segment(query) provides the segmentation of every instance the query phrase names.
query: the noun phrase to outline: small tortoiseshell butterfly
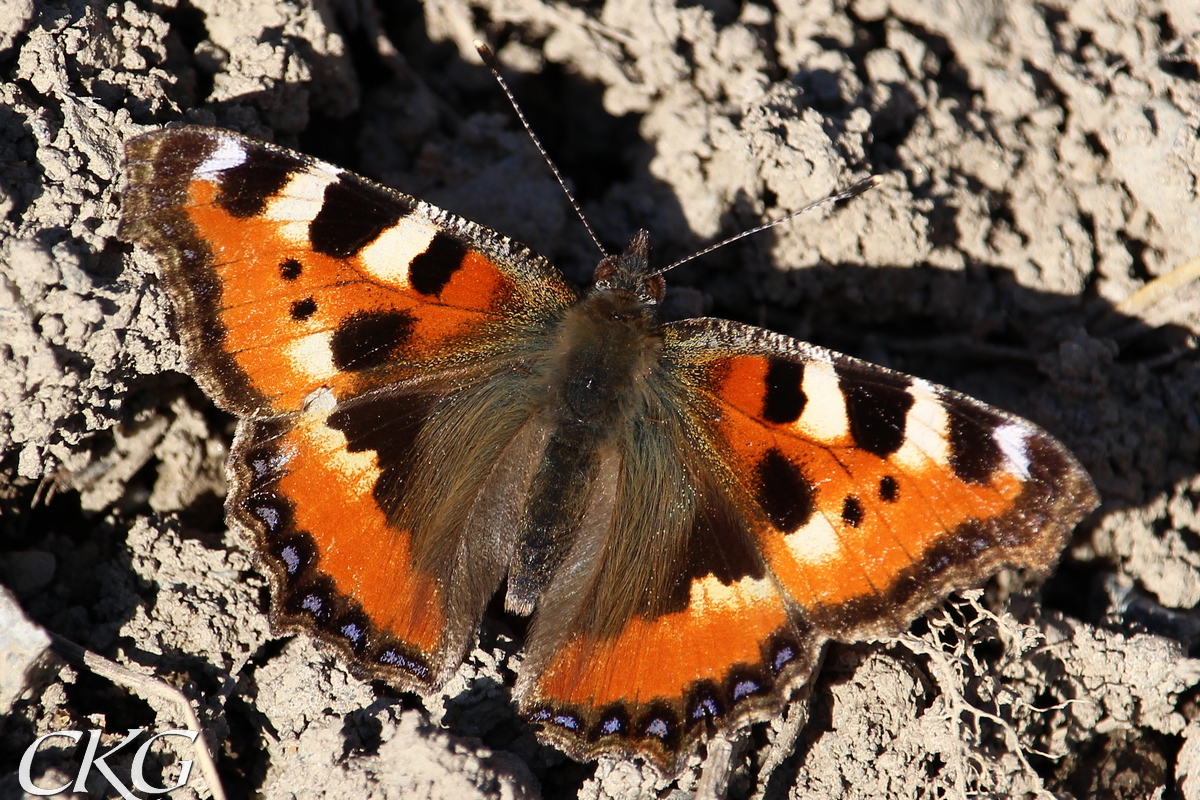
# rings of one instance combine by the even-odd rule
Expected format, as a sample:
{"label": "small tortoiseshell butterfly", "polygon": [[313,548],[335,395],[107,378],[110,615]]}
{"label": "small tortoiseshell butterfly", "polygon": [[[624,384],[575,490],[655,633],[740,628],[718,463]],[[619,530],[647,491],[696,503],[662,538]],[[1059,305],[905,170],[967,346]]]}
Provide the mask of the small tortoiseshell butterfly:
{"label": "small tortoiseshell butterfly", "polygon": [[648,267],[648,235],[640,231],[623,254],[601,259],[590,291],[580,297],[548,261],[494,231],[325,163],[218,129],[179,126],[130,140],[121,237],[145,245],[158,257],[192,374],[216,404],[241,418],[230,458],[229,517],[252,533],[273,577],[272,618],[277,630],[306,630],[339,647],[357,672],[428,692],[448,679],[469,649],[489,601],[502,590],[506,610],[531,617],[514,693],[522,711],[553,742],[579,760],[610,752],[645,756],[671,774],[706,733],[732,730],[773,713],[811,673],[824,643],[894,635],[952,590],[977,585],[1005,565],[1048,571],[1076,523],[1098,503],[1090,478],[1064,447],[1039,427],[940,386],[751,326],[709,318],[663,323],[658,314],[665,282]]}

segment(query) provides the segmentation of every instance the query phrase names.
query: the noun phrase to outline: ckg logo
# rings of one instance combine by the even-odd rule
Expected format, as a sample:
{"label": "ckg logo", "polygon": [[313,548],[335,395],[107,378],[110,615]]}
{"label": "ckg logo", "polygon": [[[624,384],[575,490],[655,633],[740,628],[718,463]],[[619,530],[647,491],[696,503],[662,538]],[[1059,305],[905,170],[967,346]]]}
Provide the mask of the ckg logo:
{"label": "ckg logo", "polygon": [[[139,800],[116,774],[106,760],[127,746],[145,732],[145,728],[129,729],[126,738],[102,754],[97,756],[102,732],[96,728],[88,731],[90,735],[76,779],[57,787],[38,786],[34,783],[31,774],[33,759],[39,747],[45,742],[56,737],[68,738],[77,744],[83,739],[84,731],[71,730],[48,733],[37,738],[24,753],[19,764],[18,779],[22,790],[33,796],[54,796],[70,789],[75,792],[87,792],[85,785],[94,768],[125,800]],[[136,750],[130,769],[129,779],[133,789],[148,795],[161,795],[183,787],[187,784],[193,764],[192,760],[181,760],[179,780],[173,786],[159,787],[151,785],[144,776],[145,761],[151,746],[158,739],[170,737],[184,737],[193,745],[198,735],[197,731],[169,730],[151,736]]]}

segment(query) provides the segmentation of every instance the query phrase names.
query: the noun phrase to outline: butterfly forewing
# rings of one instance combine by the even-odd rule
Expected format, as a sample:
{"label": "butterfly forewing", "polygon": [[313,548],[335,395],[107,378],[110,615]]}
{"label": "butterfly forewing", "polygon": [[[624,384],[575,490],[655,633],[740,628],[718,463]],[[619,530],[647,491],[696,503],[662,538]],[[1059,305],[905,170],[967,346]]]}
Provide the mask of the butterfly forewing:
{"label": "butterfly forewing", "polygon": [[1005,564],[1045,572],[1053,565],[1074,526],[1098,501],[1087,473],[1059,443],[1035,425],[934,384],[755,328],[717,320],[692,320],[669,326],[680,367],[696,390],[720,410],[707,424],[716,440],[714,449],[757,515],[756,539],[773,574],[812,623],[832,637],[845,639],[896,632],[948,591],[977,583]]}
{"label": "butterfly forewing", "polygon": [[128,186],[120,235],[146,245],[159,256],[192,372],[208,393],[228,410],[241,415],[267,415],[298,410],[314,390],[327,387],[340,400],[391,381],[404,380],[491,354],[490,344],[512,344],[516,335],[538,329],[573,301],[574,295],[551,265],[509,239],[401,193],[374,184],[351,173],[283,149],[214,129],[182,127],[145,134],[127,143]]}

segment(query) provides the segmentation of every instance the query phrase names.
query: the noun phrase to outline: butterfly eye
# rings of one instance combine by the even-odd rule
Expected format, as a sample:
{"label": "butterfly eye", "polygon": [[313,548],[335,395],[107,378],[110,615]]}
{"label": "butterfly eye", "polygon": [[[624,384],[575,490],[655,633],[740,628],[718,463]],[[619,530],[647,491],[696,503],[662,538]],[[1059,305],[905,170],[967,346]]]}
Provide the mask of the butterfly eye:
{"label": "butterfly eye", "polygon": [[647,300],[655,304],[661,302],[665,294],[665,278],[660,274],[655,274],[647,277],[644,284],[644,293]]}

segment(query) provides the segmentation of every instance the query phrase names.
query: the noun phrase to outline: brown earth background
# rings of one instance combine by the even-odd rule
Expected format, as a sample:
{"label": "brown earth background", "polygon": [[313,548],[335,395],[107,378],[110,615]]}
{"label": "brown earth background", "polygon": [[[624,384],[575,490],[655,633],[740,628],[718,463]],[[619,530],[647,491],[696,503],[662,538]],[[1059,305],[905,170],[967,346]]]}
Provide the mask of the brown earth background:
{"label": "brown earth background", "polygon": [[[443,693],[426,699],[358,679],[307,637],[272,638],[266,619],[266,582],[244,537],[225,528],[223,462],[233,426],[186,378],[152,258],[116,240],[123,140],[171,121],[215,124],[295,147],[499,229],[536,248],[585,285],[597,254],[470,46],[479,35],[492,42],[526,110],[610,249],[645,226],[662,262],[796,208],[870,172],[887,176],[883,186],[833,212],[817,212],[672,272],[672,306],[752,322],[940,382],[1037,421],[1070,446],[1094,476],[1105,504],[1085,522],[1041,593],[1020,575],[1000,575],[982,596],[952,601],[896,640],[830,648],[798,741],[780,751],[783,724],[756,726],[734,760],[730,796],[767,798],[1114,797],[1200,798],[1200,615],[1200,362],[1196,355],[1200,292],[1183,280],[1154,296],[1135,292],[1200,257],[1200,13],[1194,0],[1133,0],[649,2],[195,0],[117,2],[2,0],[0,21],[0,580],[8,588],[0,628],[0,798],[22,796],[15,775],[22,751],[41,733],[102,727],[114,742],[133,726],[164,730],[184,724],[174,706],[41,650],[35,625],[184,691],[198,709],[231,798],[686,798],[696,786],[694,769],[672,785],[632,761],[578,764],[539,744],[507,703],[516,643],[503,625],[485,625],[481,644]],[[45,746],[34,768],[44,786],[73,777],[80,758],[73,746]],[[153,758],[151,782],[171,782],[181,757],[168,745]],[[199,776],[176,797],[209,796]]]}

